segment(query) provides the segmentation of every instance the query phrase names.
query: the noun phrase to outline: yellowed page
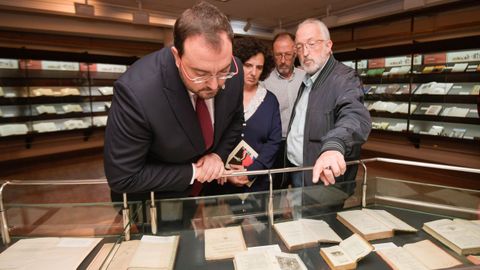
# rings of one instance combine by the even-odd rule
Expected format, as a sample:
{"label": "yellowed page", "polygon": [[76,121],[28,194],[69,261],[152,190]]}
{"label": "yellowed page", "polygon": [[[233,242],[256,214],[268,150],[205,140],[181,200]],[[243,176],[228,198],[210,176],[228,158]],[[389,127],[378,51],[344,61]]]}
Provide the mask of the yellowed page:
{"label": "yellowed page", "polygon": [[106,259],[112,249],[114,245],[114,243],[107,243],[103,245],[87,268],[87,270],[99,270],[102,264]]}
{"label": "yellowed page", "polygon": [[322,220],[306,219],[302,219],[299,221],[301,221],[306,229],[314,234],[317,241],[320,242],[338,243],[342,241],[342,240],[334,230],[330,228],[330,226],[326,222]]}
{"label": "yellowed page", "polygon": [[480,235],[476,230],[472,230],[469,226],[465,226],[462,222],[455,222],[451,220],[447,219],[435,220],[437,221],[428,222],[424,224],[444,238],[460,248],[461,249],[467,249],[480,247]]}
{"label": "yellowed page", "polygon": [[55,270],[76,269],[86,257],[103,238],[70,238],[46,237],[42,238],[22,239],[17,242],[0,254],[0,269],[32,269],[43,270],[41,269]]}
{"label": "yellowed page", "polygon": [[364,211],[368,213],[369,215],[373,216],[378,220],[390,228],[397,230],[414,232],[418,230],[414,228],[385,210],[377,210],[367,209],[365,208],[361,210]]}
{"label": "yellowed page", "polygon": [[350,211],[346,211],[337,213],[338,216],[340,216],[348,222],[354,227],[362,234],[365,235],[387,232],[391,231],[392,229],[380,222],[372,216],[361,210],[352,210]]}
{"label": "yellowed page", "polygon": [[383,258],[392,269],[397,270],[430,270],[426,266],[421,263],[417,258],[413,256],[406,250],[401,247],[395,247],[397,248],[386,249],[382,249],[376,253]]}
{"label": "yellowed page", "polygon": [[306,245],[306,246],[314,244],[317,242],[315,234],[311,231],[306,229],[304,225],[299,219],[295,221],[291,221],[279,223],[274,224],[275,229],[279,235],[281,239],[285,242],[285,245],[289,248]]}
{"label": "yellowed page", "polygon": [[342,241],[339,245],[348,255],[351,258],[355,261],[357,261],[369,254],[373,249],[373,246],[371,245],[365,240],[360,236],[357,234],[353,234],[353,235]]}
{"label": "yellowed page", "polygon": [[229,227],[212,229],[208,229],[204,231],[205,237],[205,256],[206,260],[214,260],[229,259],[233,258],[236,253],[246,250],[246,246],[243,235],[242,230],[240,226],[235,226],[233,227]]}
{"label": "yellowed page", "polygon": [[144,235],[141,240],[129,265],[128,269],[173,269],[177,248],[178,246],[179,236],[156,236]]}
{"label": "yellowed page", "polygon": [[114,255],[112,260],[106,269],[111,270],[126,270],[135,253],[136,250],[140,242],[140,240],[133,240],[129,241],[125,241],[120,244],[120,246]]}
{"label": "yellowed page", "polygon": [[438,269],[449,268],[454,266],[461,265],[461,263],[449,254],[428,240],[424,240],[418,242],[404,245],[404,249],[405,249],[430,269]]}

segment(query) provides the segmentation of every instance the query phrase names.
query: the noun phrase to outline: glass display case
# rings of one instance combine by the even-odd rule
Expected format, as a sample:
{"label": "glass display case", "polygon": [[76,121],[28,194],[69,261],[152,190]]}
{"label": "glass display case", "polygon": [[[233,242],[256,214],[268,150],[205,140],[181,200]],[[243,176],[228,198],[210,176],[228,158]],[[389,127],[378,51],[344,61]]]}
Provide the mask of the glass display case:
{"label": "glass display case", "polygon": [[[328,186],[319,185],[297,188],[252,193],[232,194],[204,197],[194,197],[156,200],[153,194],[150,200],[126,204],[104,203],[77,204],[73,203],[54,204],[48,199],[33,205],[30,200],[22,204],[11,202],[5,205],[6,222],[13,242],[39,236],[62,236],[73,235],[103,237],[102,242],[83,261],[79,269],[86,269],[100,253],[105,243],[114,243],[102,258],[103,269],[117,269],[121,265],[127,267],[139,244],[146,241],[150,243],[163,243],[178,235],[178,245],[173,251],[174,269],[234,269],[233,259],[207,260],[205,250],[206,231],[211,229],[239,227],[247,249],[271,245],[279,245],[274,248],[290,254],[297,254],[307,269],[330,269],[319,253],[321,248],[329,247],[336,244],[320,242],[303,246],[290,250],[274,228],[279,223],[306,219],[325,222],[342,239],[346,239],[354,233],[336,217],[339,212],[363,209],[384,210],[416,229],[416,232],[396,232],[393,237],[369,241],[380,249],[383,244],[401,246],[423,240],[429,240],[460,263],[457,269],[477,269],[465,256],[458,254],[422,229],[425,223],[441,219],[459,218],[476,221],[479,217],[480,190],[474,190],[422,183],[420,178],[416,182],[399,179],[392,179],[368,168],[374,165],[390,164],[400,170],[409,171],[418,166],[438,173],[446,170],[466,174],[480,175],[479,169],[380,158],[350,162],[360,166],[356,181],[340,183]],[[358,262],[357,269],[390,269],[387,263],[374,251]],[[17,197],[18,191],[14,190],[15,182],[11,182],[3,192],[3,199]],[[271,173],[298,170],[296,167],[268,171],[242,172],[236,174]],[[172,249],[158,254],[159,258],[172,257]],[[129,209],[130,213],[123,212],[128,221],[124,227],[120,215],[124,209]],[[126,226],[128,233],[122,233]]]}

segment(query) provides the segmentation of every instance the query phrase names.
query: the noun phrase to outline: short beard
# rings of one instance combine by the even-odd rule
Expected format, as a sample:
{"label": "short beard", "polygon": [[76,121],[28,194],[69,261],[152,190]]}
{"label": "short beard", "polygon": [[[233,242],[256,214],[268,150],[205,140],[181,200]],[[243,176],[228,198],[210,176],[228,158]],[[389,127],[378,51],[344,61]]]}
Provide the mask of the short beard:
{"label": "short beard", "polygon": [[314,59],[313,63],[311,60],[309,66],[305,65],[305,64],[302,60],[301,65],[302,67],[307,74],[312,75],[316,73],[321,67],[322,65],[316,61]]}

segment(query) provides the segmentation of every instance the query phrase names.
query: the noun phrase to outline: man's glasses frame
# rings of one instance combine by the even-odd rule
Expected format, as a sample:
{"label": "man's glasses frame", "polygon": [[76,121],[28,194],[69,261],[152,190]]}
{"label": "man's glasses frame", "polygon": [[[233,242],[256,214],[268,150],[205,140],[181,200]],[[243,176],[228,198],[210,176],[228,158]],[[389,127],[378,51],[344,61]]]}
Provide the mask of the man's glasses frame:
{"label": "man's glasses frame", "polygon": [[327,40],[319,39],[317,40],[310,40],[305,43],[297,43],[295,44],[295,48],[297,52],[298,53],[302,52],[306,49],[308,49],[308,51],[311,51],[312,49],[316,49],[317,45],[321,42],[325,42]]}
{"label": "man's glasses frame", "polygon": [[296,56],[295,52],[287,52],[283,53],[275,53],[274,56],[277,60],[281,60],[283,58],[286,60],[292,60]]}
{"label": "man's glasses frame", "polygon": [[235,71],[234,72],[230,72],[222,73],[214,75],[209,75],[192,78],[186,71],[183,66],[181,59],[180,60],[180,67],[183,73],[187,79],[194,83],[198,84],[207,82],[213,78],[215,78],[218,80],[224,80],[229,79],[238,74],[238,66],[236,62],[235,57],[232,56],[233,62],[235,67]]}

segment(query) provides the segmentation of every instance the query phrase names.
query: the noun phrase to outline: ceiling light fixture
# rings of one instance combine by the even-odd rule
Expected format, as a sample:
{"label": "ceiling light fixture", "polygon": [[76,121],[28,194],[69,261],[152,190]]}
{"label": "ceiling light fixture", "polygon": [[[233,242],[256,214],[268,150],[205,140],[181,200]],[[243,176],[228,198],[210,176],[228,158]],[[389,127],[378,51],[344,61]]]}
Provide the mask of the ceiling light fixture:
{"label": "ceiling light fixture", "polygon": [[75,14],[81,16],[94,16],[94,6],[88,4],[88,0],[85,0],[85,2],[84,4],[76,2],[74,4],[75,10]]}
{"label": "ceiling light fixture", "polygon": [[142,4],[141,0],[137,0],[138,6],[138,11],[133,12],[132,17],[132,22],[135,24],[143,24],[148,25],[150,22],[150,16],[148,12],[142,10]]}

